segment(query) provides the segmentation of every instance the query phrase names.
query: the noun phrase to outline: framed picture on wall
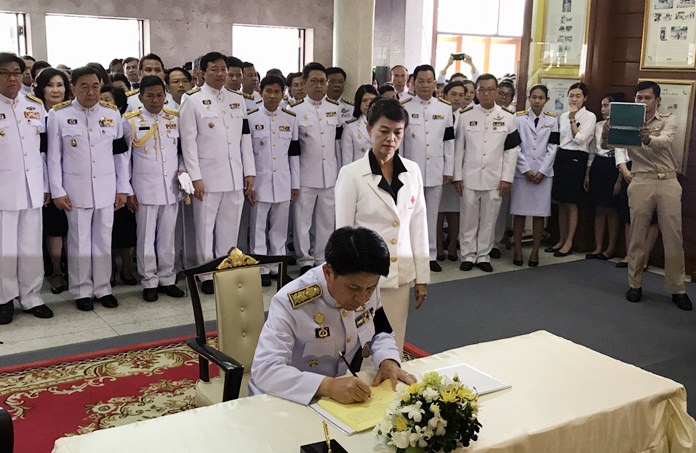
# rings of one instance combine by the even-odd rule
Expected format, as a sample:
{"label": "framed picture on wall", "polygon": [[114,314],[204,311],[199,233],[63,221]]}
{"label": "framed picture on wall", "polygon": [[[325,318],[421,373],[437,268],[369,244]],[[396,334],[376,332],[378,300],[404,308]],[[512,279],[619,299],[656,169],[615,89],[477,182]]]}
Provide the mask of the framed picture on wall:
{"label": "framed picture on wall", "polygon": [[696,0],[646,0],[641,58],[641,69],[677,69],[691,70],[696,69]]}
{"label": "framed picture on wall", "polygon": [[660,79],[647,79],[643,78],[638,81],[651,80],[659,84],[661,89],[661,100],[658,111],[662,113],[671,113],[677,120],[678,126],[677,131],[672,144],[672,149],[676,159],[679,172],[683,174],[686,169],[689,144],[691,139],[692,120],[694,113],[694,100],[696,81],[684,80]]}
{"label": "framed picture on wall", "polygon": [[543,64],[558,66],[580,66],[583,56],[583,49],[585,42],[587,23],[586,19],[589,15],[589,6],[590,0],[546,0],[545,4],[544,21],[544,43],[542,59]]}
{"label": "framed picture on wall", "polygon": [[575,83],[580,82],[580,78],[564,77],[555,76],[555,77],[540,77],[540,83],[546,86],[549,92],[549,99],[544,109],[546,111],[551,111],[556,113],[559,115],[564,112],[569,110],[569,107],[567,93],[570,86]]}

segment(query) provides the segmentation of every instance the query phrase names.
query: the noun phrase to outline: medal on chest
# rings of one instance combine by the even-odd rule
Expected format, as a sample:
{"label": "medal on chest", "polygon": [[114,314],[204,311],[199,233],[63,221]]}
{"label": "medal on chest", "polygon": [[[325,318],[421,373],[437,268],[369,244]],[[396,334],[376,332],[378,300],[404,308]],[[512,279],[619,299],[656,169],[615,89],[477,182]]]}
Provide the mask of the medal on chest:
{"label": "medal on chest", "polygon": [[314,315],[314,321],[320,326],[315,329],[315,338],[323,339],[330,337],[330,331],[328,326],[323,326],[325,318],[322,313],[319,312]]}

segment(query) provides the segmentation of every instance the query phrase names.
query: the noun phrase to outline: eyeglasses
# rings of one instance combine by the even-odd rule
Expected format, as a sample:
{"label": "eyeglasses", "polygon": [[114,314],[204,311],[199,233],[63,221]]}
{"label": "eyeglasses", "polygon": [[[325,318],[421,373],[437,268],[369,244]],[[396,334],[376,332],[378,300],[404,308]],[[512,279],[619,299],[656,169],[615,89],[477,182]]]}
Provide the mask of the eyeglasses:
{"label": "eyeglasses", "polygon": [[501,91],[498,92],[498,97],[503,98],[512,98],[512,94],[507,92]]}
{"label": "eyeglasses", "polygon": [[313,85],[324,85],[328,82],[327,81],[326,79],[309,79],[308,82],[309,83]]}
{"label": "eyeglasses", "polygon": [[479,88],[476,91],[477,93],[482,94],[487,94],[495,92],[497,92],[497,89],[495,88],[489,88],[485,89]]}
{"label": "eyeglasses", "polygon": [[0,77],[4,77],[7,78],[11,77],[18,78],[22,78],[23,74],[23,72],[19,71],[12,71],[0,70]]}

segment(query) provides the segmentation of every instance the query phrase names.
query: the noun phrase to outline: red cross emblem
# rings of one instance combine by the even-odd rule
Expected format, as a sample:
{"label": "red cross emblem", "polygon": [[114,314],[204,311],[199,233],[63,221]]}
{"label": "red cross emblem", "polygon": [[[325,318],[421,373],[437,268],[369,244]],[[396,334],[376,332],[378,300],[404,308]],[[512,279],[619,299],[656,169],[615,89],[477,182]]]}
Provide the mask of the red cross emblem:
{"label": "red cross emblem", "polygon": [[415,203],[415,198],[413,195],[410,200],[412,205],[413,204]]}

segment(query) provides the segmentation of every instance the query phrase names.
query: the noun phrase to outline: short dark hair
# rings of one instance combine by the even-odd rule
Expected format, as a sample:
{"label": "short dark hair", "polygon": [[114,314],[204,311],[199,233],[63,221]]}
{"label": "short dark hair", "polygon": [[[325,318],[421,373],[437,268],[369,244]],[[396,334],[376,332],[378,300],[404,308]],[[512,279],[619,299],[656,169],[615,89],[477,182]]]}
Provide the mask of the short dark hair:
{"label": "short dark hair", "polygon": [[302,77],[302,73],[300,72],[292,72],[288,74],[286,80],[286,84],[289,88],[291,86],[294,79],[298,77]]}
{"label": "short dark hair", "polygon": [[283,72],[280,69],[276,68],[272,68],[268,70],[267,69],[266,76],[273,75],[282,78],[284,81],[285,79]]}
{"label": "short dark hair", "polygon": [[390,262],[389,250],[385,242],[375,231],[361,227],[354,228],[346,226],[335,230],[328,239],[325,248],[325,256],[326,262],[336,274],[341,276],[363,272],[371,274],[378,274],[385,277],[389,274]]}
{"label": "short dark hair", "polygon": [[341,74],[345,80],[347,79],[347,75],[345,71],[342,68],[338,67],[330,67],[326,69],[326,75],[327,77],[334,74]]}
{"label": "short dark hair", "polygon": [[408,74],[408,70],[405,66],[401,65],[396,65],[390,68],[390,75],[392,74],[394,70],[398,68],[403,68]]}
{"label": "short dark hair", "polygon": [[110,76],[112,83],[118,81],[125,83],[129,90],[132,86],[126,75],[121,73],[117,73]]}
{"label": "short dark hair", "polygon": [[462,81],[454,81],[447,83],[444,87],[443,92],[446,96],[450,90],[456,87],[461,87],[465,90],[465,94],[468,91],[466,87]]}
{"label": "short dark hair", "polygon": [[29,60],[33,62],[34,62],[38,61],[32,56],[27,54],[27,55],[20,56],[22,60]]}
{"label": "short dark hair", "polygon": [[175,67],[168,69],[165,73],[164,80],[166,84],[169,84],[169,81],[171,73],[178,71],[183,73],[188,82],[192,82],[192,77],[190,73],[185,69],[181,67]]}
{"label": "short dark hair", "polygon": [[42,70],[51,66],[48,62],[41,60],[33,63],[31,67],[30,72],[32,79],[35,79],[38,73]]}
{"label": "short dark hair", "polygon": [[570,93],[571,90],[576,89],[580,89],[585,97],[588,96],[589,91],[587,87],[584,83],[580,82],[576,82],[578,83],[573,83],[568,89],[567,93]]}
{"label": "short dark hair", "polygon": [[541,84],[537,84],[533,86],[532,86],[530,90],[529,91],[529,96],[531,97],[532,92],[536,90],[538,90],[542,91],[545,95],[546,99],[547,98],[549,97],[548,93],[548,89],[545,85]]}
{"label": "short dark hair", "polygon": [[139,60],[138,58],[134,57],[128,57],[124,59],[123,60],[123,64],[124,66],[133,61],[138,62]]}
{"label": "short dark hair", "polygon": [[661,87],[656,82],[647,80],[649,81],[641,81],[636,85],[634,94],[640,91],[647,89],[652,89],[653,93],[657,99],[659,98],[661,93]]}
{"label": "short dark hair", "polygon": [[245,69],[251,68],[254,68],[255,70],[255,67],[253,63],[246,61],[247,62],[243,62],[242,67],[243,71]]}
{"label": "short dark hair", "polygon": [[311,62],[304,66],[302,73],[303,79],[306,80],[309,78],[309,73],[314,70],[324,72],[322,73],[326,74],[326,69],[322,64],[315,62]]}
{"label": "short dark hair", "polygon": [[374,126],[380,118],[384,117],[392,121],[400,122],[404,122],[407,128],[409,118],[408,113],[397,99],[389,99],[380,97],[376,97],[373,101],[368,112],[368,123],[370,126]]}
{"label": "short dark hair", "polygon": [[479,82],[487,80],[491,80],[495,81],[495,85],[497,89],[498,85],[498,81],[496,77],[492,74],[488,73],[486,73],[479,75],[479,76],[476,80],[476,85],[478,88]]}
{"label": "short dark hair", "polygon": [[508,79],[504,79],[498,83],[498,87],[496,88],[501,88],[505,87],[510,89],[512,92],[512,97],[514,98],[516,91],[514,83]]}
{"label": "short dark hair", "polygon": [[414,79],[417,78],[419,72],[428,71],[432,72],[434,79],[436,76],[435,70],[433,66],[428,64],[424,64],[418,66],[414,69],[413,74]]}
{"label": "short dark hair", "polygon": [[462,73],[458,72],[456,72],[450,76],[450,80],[455,79],[453,78],[461,77],[465,79],[466,80],[468,80],[468,77]]}
{"label": "short dark hair", "polygon": [[119,64],[123,65],[124,64],[122,59],[118,58],[112,59],[108,66],[110,70],[114,65]]}
{"label": "short dark hair", "polygon": [[89,62],[86,66],[94,69],[97,73],[97,75],[102,83],[106,86],[110,86],[111,80],[108,73],[104,67],[100,63],[94,62]]}
{"label": "short dark hair", "polygon": [[88,66],[84,66],[72,70],[71,77],[71,82],[73,86],[77,84],[80,78],[87,75],[94,75],[101,80],[98,71],[94,67]]}
{"label": "short dark hair", "polygon": [[380,86],[378,90],[379,95],[382,95],[387,92],[394,92],[396,91],[392,84],[384,84]]}
{"label": "short dark hair", "polygon": [[606,99],[605,98],[609,100],[609,102],[626,102],[625,94],[622,92],[613,92],[615,93],[610,93],[604,96],[602,99]]}
{"label": "short dark hair", "polygon": [[233,56],[228,56],[226,60],[227,65],[228,69],[234,67],[238,68],[243,69],[243,63],[240,59]]}
{"label": "short dark hair", "polygon": [[59,75],[62,79],[65,87],[65,95],[63,101],[71,99],[72,95],[70,84],[70,82],[66,73],[54,68],[50,67],[43,70],[38,76],[35,81],[35,85],[33,91],[35,96],[45,103],[44,90],[52,78]]}
{"label": "short dark hair", "polygon": [[370,84],[365,84],[358,87],[355,94],[354,100],[354,104],[353,117],[358,119],[362,113],[360,107],[363,98],[365,94],[372,94],[376,97],[379,96],[378,91]]}
{"label": "short dark hair", "polygon": [[165,68],[164,64],[161,58],[157,55],[153,53],[149,53],[141,58],[138,63],[138,68],[141,72],[142,71],[143,65],[145,60],[154,60],[159,62],[163,69]]}
{"label": "short dark hair", "polygon": [[139,86],[140,94],[144,93],[145,89],[154,86],[161,86],[166,94],[166,89],[164,81],[160,77],[152,75],[144,76],[141,81]]}
{"label": "short dark hair", "polygon": [[264,88],[269,85],[274,84],[278,84],[280,87],[282,92],[283,88],[284,90],[285,84],[284,80],[280,77],[273,75],[268,75],[262,79],[260,83],[260,89],[263,93]]}
{"label": "short dark hair", "polygon": [[200,69],[205,72],[209,64],[216,61],[221,60],[225,61],[225,65],[227,65],[227,58],[223,53],[215,52],[210,52],[202,56],[199,63]]}
{"label": "short dark hair", "polygon": [[[118,108],[120,113],[123,115],[126,111],[128,107],[128,98],[123,89],[119,87],[109,87],[109,90],[112,94],[114,98],[116,105]],[[151,77],[156,77],[155,75]]]}
{"label": "short dark hair", "polygon": [[26,68],[25,62],[14,53],[4,52],[0,52],[0,65],[8,64],[13,62],[18,64],[21,72],[24,72]]}

